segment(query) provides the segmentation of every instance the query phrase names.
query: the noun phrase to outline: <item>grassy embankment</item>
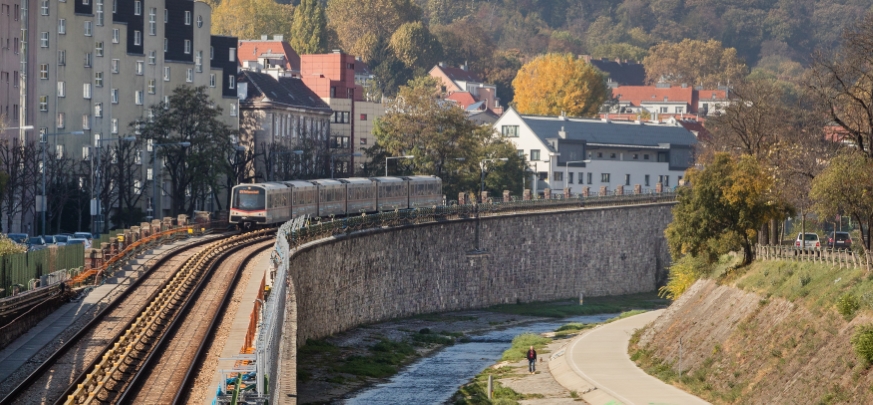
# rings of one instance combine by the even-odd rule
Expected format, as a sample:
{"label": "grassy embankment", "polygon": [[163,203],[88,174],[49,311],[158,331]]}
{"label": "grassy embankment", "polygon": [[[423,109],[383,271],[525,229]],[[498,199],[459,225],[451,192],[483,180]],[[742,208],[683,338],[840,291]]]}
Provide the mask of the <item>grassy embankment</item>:
{"label": "grassy embankment", "polygon": [[[873,316],[873,275],[862,269],[839,268],[825,263],[788,261],[757,261],[744,268],[736,268],[733,258],[725,257],[710,268],[699,270],[704,276],[718,283],[756,294],[759,301],[744,319],[733,326],[724,344],[716,344],[696,363],[680,377],[673,362],[667,362],[654,355],[654,350],[638,346],[643,330],[638,331],[632,338],[629,350],[631,359],[650,374],[666,382],[671,383],[714,403],[742,403],[759,399],[755,395],[764,390],[778,391],[807,372],[804,368],[810,361],[819,361],[819,354],[825,347],[841,349],[843,354],[827,372],[828,377],[807,386],[809,403],[831,404],[866,399],[873,387],[862,388],[871,373],[871,356],[860,356],[863,346],[854,342],[866,325],[849,325],[854,318],[862,314],[861,322]],[[783,299],[803,309],[782,320],[778,318],[780,312],[768,307],[772,301]]]}

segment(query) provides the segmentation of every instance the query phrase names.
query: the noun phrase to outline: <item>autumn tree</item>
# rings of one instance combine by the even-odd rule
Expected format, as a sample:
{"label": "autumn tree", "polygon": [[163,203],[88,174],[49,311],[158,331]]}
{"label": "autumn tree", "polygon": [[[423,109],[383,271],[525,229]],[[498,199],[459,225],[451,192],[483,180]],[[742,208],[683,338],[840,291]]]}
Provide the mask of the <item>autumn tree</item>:
{"label": "autumn tree", "polygon": [[593,116],[597,114],[601,106],[608,97],[609,92],[604,75],[590,64],[569,54],[548,54],[536,58],[522,67],[513,82],[516,107],[521,114],[556,115],[564,113],[570,116]]}
{"label": "autumn tree", "polygon": [[753,243],[761,226],[772,218],[779,217],[784,211],[783,207],[773,202],[769,194],[774,181],[753,156],[732,157],[729,153],[717,153],[702,169],[690,168],[685,179],[692,187],[679,189],[678,203],[673,210],[673,221],[665,231],[672,257],[677,260],[686,255],[704,258],[712,263],[719,255],[741,248],[744,256],[743,264],[751,264]]}
{"label": "autumn tree", "polygon": [[646,70],[647,80],[650,84],[663,82],[678,85],[684,84],[714,88],[719,85],[727,85],[731,83],[738,83],[747,73],[747,67],[737,56],[737,51],[733,48],[724,48],[721,42],[716,40],[705,41],[686,39],[679,43],[669,43],[665,42],[650,48],[648,56],[642,61]]}
{"label": "autumn tree", "polygon": [[405,23],[420,21],[422,10],[411,0],[329,0],[327,4],[326,13],[328,20],[328,26],[335,31],[343,49],[347,52],[363,58],[366,62],[374,52],[374,47],[382,40],[388,40],[399,27]]}
{"label": "autumn tree", "polygon": [[[149,108],[153,118],[143,123],[131,123],[141,126],[141,137],[156,144],[167,144],[157,150],[157,155],[163,159],[163,171],[169,179],[170,186],[167,192],[171,199],[171,215],[175,216],[181,213],[192,214],[197,199],[191,198],[210,191],[215,195],[222,187],[223,176],[228,175],[221,159],[233,148],[232,139],[235,131],[220,120],[223,110],[209,99],[205,87],[180,86],[175,89],[169,99],[169,104],[162,102]],[[183,142],[190,144],[184,147]],[[220,207],[222,202],[216,201]]]}
{"label": "autumn tree", "polygon": [[396,57],[408,67],[412,68],[416,67],[429,68],[438,62],[442,56],[442,48],[440,44],[430,32],[426,26],[420,22],[402,24],[394,33],[391,37],[390,42],[390,46]]}
{"label": "autumn tree", "polygon": [[292,28],[292,17],[294,13],[294,6],[277,3],[273,0],[224,0],[219,2],[212,0],[216,3],[209,3],[213,6],[212,23],[212,32],[215,34],[233,36],[243,39],[255,39],[264,34],[280,34],[287,38],[291,38]]}
{"label": "autumn tree", "polygon": [[431,25],[440,24],[449,24],[467,15],[471,10],[472,3],[468,0],[427,0],[424,12]]}
{"label": "autumn tree", "polygon": [[327,22],[324,8],[318,0],[302,0],[295,10],[291,29],[290,44],[299,54],[317,54],[327,52],[327,39],[326,26]]}
{"label": "autumn tree", "polygon": [[871,248],[871,226],[873,226],[873,161],[864,153],[860,151],[855,151],[843,154],[831,160],[827,167],[812,183],[812,189],[810,195],[814,203],[814,209],[820,218],[832,218],[838,215],[848,215],[860,225],[862,241],[862,246],[865,251]]}
{"label": "autumn tree", "polygon": [[823,52],[816,55],[813,66],[812,81],[810,86],[826,116],[839,127],[839,132],[870,158],[873,158],[873,40],[873,13],[868,13],[859,21],[848,28],[843,34],[843,43],[839,50],[832,54]]}

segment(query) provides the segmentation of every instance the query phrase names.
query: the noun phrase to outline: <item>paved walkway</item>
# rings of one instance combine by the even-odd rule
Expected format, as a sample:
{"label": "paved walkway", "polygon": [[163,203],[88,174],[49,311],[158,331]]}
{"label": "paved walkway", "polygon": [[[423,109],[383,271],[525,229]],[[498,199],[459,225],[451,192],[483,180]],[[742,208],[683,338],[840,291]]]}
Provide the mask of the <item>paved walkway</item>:
{"label": "paved walkway", "polygon": [[653,311],[623,319],[598,327],[574,339],[560,351],[556,352],[550,364],[550,369],[556,380],[570,390],[575,391],[582,395],[583,399],[593,405],[701,405],[707,402],[645,373],[630,360],[627,351],[630,338],[633,332],[656,319],[664,310]]}
{"label": "paved walkway", "polygon": [[[66,303],[59,308],[9,345],[0,352],[0,381],[4,380],[16,371],[29,360],[40,352],[48,344],[56,341],[59,335],[96,304],[108,297],[114,297],[129,286],[140,274],[141,265],[165,255],[170,250],[208,238],[216,238],[220,235],[208,235],[201,238],[194,238],[177,241],[146,252],[142,255],[132,260],[121,270],[116,273],[116,277],[108,278],[105,283],[93,289],[85,296],[77,301]],[[45,352],[42,357],[48,357]]]}

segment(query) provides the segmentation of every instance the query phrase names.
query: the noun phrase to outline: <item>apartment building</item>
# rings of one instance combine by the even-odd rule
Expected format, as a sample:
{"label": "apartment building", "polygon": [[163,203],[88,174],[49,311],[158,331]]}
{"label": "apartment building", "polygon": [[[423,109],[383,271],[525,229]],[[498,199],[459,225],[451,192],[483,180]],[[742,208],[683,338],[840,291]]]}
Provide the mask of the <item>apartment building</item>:
{"label": "apartment building", "polygon": [[[22,102],[21,88],[29,90],[25,95],[32,97],[34,93],[33,89],[26,86],[26,76],[21,74],[23,47],[27,41],[22,40],[21,2],[14,0],[0,0],[0,119],[5,128],[15,128],[32,124],[33,112],[21,108]],[[0,131],[0,139],[18,139],[22,134],[34,132],[15,129]],[[30,12],[28,16],[29,25],[24,27],[32,27],[36,21],[36,13]],[[31,45],[35,37],[32,29],[29,36]],[[34,56],[31,52],[29,61],[31,64],[35,60]],[[27,114],[27,118],[22,124],[22,114]]]}
{"label": "apartment building", "polygon": [[[35,97],[29,105],[35,112],[34,126],[42,133],[64,133],[83,131],[84,135],[59,135],[48,140],[61,155],[89,159],[91,147],[107,147],[117,138],[137,135],[132,123],[148,119],[149,107],[168,100],[174,88],[186,85],[206,87],[211,99],[223,109],[222,120],[233,128],[238,128],[238,104],[236,96],[237,38],[210,35],[212,9],[207,3],[187,0],[39,0],[30,12],[36,15],[36,23],[31,29],[37,38],[29,47],[36,60],[30,67]],[[151,162],[151,150],[147,148],[141,161]],[[147,170],[142,170],[143,182],[148,181]],[[149,193],[150,188],[142,187],[143,192]]]}

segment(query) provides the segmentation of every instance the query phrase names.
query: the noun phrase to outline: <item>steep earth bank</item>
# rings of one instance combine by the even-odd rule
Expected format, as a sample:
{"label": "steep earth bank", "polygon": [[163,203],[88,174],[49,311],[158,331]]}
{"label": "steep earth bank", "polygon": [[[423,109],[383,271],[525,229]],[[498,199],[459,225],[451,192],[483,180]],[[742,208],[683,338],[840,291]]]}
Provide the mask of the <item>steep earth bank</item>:
{"label": "steep earth bank", "polygon": [[[786,262],[758,262],[726,286],[711,280],[701,280],[670,306],[664,314],[633,338],[629,350],[632,358],[649,373],[715,403],[772,403],[789,404],[812,403],[873,403],[873,374],[869,365],[859,360],[852,347],[851,338],[857,326],[873,322],[870,302],[871,280],[862,270],[840,270],[824,264]],[[853,293],[861,302],[861,308],[848,321],[836,311],[834,304],[838,296]]]}

